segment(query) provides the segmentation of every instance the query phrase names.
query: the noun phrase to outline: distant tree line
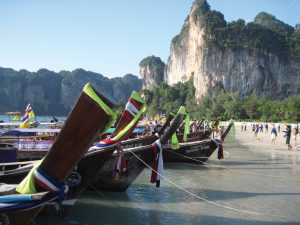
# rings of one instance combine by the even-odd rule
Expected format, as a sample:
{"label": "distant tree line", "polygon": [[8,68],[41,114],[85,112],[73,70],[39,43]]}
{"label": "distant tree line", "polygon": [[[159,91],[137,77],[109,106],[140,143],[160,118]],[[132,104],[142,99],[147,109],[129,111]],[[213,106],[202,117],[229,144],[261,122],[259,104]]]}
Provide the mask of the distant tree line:
{"label": "distant tree line", "polygon": [[191,80],[185,83],[178,83],[173,86],[170,86],[164,83],[150,91],[146,89],[145,94],[149,114],[154,115],[158,112],[163,112],[168,114],[170,111],[176,112],[181,105],[185,105],[192,119],[200,119],[204,117],[210,120],[220,117],[223,120],[230,120],[228,119],[255,121],[274,122],[300,122],[300,97],[290,97],[285,101],[275,101],[268,99],[259,98],[255,93],[242,99],[236,92],[220,90],[216,90],[210,91],[202,97],[199,103],[196,103],[195,98],[195,89]]}

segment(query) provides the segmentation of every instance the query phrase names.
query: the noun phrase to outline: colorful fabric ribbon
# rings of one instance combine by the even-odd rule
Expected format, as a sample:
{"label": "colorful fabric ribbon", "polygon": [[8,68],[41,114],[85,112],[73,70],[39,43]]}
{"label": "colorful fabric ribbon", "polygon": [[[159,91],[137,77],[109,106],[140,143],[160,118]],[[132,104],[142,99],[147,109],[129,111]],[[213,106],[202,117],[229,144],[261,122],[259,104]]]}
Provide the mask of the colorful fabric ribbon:
{"label": "colorful fabric ribbon", "polygon": [[[137,92],[133,92],[131,96],[126,105],[125,109],[122,113],[121,118],[117,127],[114,131],[118,133],[113,133],[110,138],[103,139],[98,143],[94,145],[97,147],[104,147],[112,145],[120,142],[128,138],[135,128],[142,114],[146,109],[146,104],[144,100],[140,96]],[[129,122],[128,123],[121,131],[118,127],[120,123],[120,121],[124,122],[124,120]]]}
{"label": "colorful fabric ribbon", "polygon": [[39,166],[42,161],[42,160],[34,166],[29,173],[16,188],[16,191],[20,193],[21,194],[30,194],[37,193],[37,191],[35,187],[35,183],[42,187],[47,191],[51,192],[55,192],[58,196],[59,201],[61,201],[64,199],[65,191],[65,186],[63,183],[59,183],[56,179],[50,175],[44,170]]}
{"label": "colorful fabric ribbon", "polygon": [[120,176],[126,172],[126,160],[124,156],[123,149],[121,146],[119,146],[117,156],[114,162],[114,166],[113,173],[112,175],[115,180],[119,180]]}
{"label": "colorful fabric ribbon", "polygon": [[160,182],[161,178],[160,175],[163,175],[163,162],[162,147],[160,139],[157,139],[152,145],[152,149],[155,156],[153,163],[151,178],[151,183],[156,183],[156,187],[160,187]]}

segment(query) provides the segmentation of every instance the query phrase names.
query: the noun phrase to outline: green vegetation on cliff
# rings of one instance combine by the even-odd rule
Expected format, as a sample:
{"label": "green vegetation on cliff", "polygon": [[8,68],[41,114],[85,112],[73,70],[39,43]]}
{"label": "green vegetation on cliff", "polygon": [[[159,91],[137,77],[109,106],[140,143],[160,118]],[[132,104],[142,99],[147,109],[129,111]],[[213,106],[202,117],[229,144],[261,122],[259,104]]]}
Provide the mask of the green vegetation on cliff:
{"label": "green vegetation on cliff", "polygon": [[146,101],[148,106],[148,110],[151,115],[153,115],[160,111],[167,113],[178,110],[181,105],[185,105],[192,118],[199,119],[203,117],[209,119],[213,119],[220,117],[224,120],[234,119],[239,120],[256,120],[277,122],[279,121],[296,122],[300,122],[300,97],[291,97],[286,101],[274,101],[267,99],[260,99],[255,93],[243,99],[239,97],[237,93],[231,92],[226,92],[222,90],[207,93],[197,105],[194,98],[195,94],[195,89],[191,80],[185,83],[178,83],[173,86],[169,86],[163,83],[152,91],[145,91]]}
{"label": "green vegetation on cliff", "polygon": [[[255,18],[254,21],[246,24],[244,20],[240,19],[236,21],[226,22],[222,13],[214,10],[210,10],[210,7],[206,1],[207,0],[196,0],[193,5],[195,9],[191,15],[190,15],[197,25],[205,28],[207,32],[206,39],[206,44],[210,46],[218,47],[222,49],[246,49],[255,54],[263,52],[273,53],[279,56],[282,60],[295,59],[300,59],[300,32],[296,30],[292,27],[275,18],[274,16],[264,12],[259,13]],[[190,24],[186,21],[190,20],[188,16],[179,35],[175,36],[172,41],[172,44],[175,45],[179,43],[178,40],[181,40],[188,32]]]}

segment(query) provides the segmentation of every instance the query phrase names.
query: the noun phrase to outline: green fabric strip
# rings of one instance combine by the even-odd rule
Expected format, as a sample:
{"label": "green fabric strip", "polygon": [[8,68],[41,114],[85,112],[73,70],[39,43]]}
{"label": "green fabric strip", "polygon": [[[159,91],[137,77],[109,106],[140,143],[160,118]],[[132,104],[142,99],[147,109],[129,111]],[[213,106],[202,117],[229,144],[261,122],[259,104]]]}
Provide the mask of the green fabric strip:
{"label": "green fabric strip", "polygon": [[20,193],[21,194],[32,194],[37,192],[35,187],[35,183],[34,178],[35,170],[36,170],[39,165],[40,167],[40,165],[43,160],[40,160],[31,170],[28,174],[21,182],[16,188],[16,191]]}
{"label": "green fabric strip", "polygon": [[116,120],[117,117],[116,110],[112,109],[104,103],[101,99],[95,92],[93,88],[90,84],[91,83],[88,83],[84,86],[83,91],[85,93],[100,105],[100,106],[107,114],[111,116],[109,121],[105,127],[103,133],[102,131],[101,135],[105,133],[112,125]]}
{"label": "green fabric strip", "polygon": [[175,113],[171,112],[170,111],[170,115],[171,115],[175,117]]}
{"label": "green fabric strip", "polygon": [[84,86],[83,91],[85,93],[101,106],[105,112],[109,115],[113,115],[116,114],[115,110],[113,110],[103,102],[100,98],[95,92],[93,88],[90,84],[91,83],[88,83]]}
{"label": "green fabric strip", "polygon": [[105,134],[110,127],[114,124],[117,118],[117,116],[116,111],[113,112],[116,112],[112,115],[111,116],[109,121],[105,127],[103,131],[100,135],[101,135]]}
{"label": "green fabric strip", "polygon": [[171,148],[174,150],[181,148],[180,147],[176,133],[176,132],[172,135],[171,144]]}
{"label": "green fabric strip", "polygon": [[[140,118],[143,112],[145,112],[146,108],[146,104],[144,100],[140,102],[143,104],[141,108],[137,114],[135,116],[131,122],[121,131],[113,138],[111,139],[114,140],[118,140],[124,136],[134,125]],[[134,92],[133,94],[132,92],[131,98],[132,98],[134,94],[134,99],[138,101],[137,99],[139,94],[136,92]],[[139,97],[141,100],[142,98],[139,95]]]}
{"label": "green fabric strip", "polygon": [[186,115],[187,114],[186,110],[184,106],[181,106],[178,111],[177,113],[182,115]]}
{"label": "green fabric strip", "polygon": [[178,114],[185,115],[185,127],[184,131],[183,140],[185,141],[187,140],[187,136],[190,132],[190,119],[188,114],[184,106],[181,106],[179,110],[178,109]]}
{"label": "green fabric strip", "polygon": [[187,135],[190,134],[190,119],[188,114],[186,114],[185,123],[185,127],[184,132],[183,139],[186,143],[187,139]]}
{"label": "green fabric strip", "polygon": [[146,103],[144,99],[140,96],[140,94],[134,91],[133,91],[130,98],[134,99],[135,100],[144,104]]}

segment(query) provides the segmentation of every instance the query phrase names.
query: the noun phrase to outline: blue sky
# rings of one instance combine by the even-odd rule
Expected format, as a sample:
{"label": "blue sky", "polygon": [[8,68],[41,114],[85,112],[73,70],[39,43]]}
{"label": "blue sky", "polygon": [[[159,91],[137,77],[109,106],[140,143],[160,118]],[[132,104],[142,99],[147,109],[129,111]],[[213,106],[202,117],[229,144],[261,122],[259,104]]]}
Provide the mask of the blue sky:
{"label": "blue sky", "polygon": [[[139,75],[139,62],[145,57],[151,55],[160,56],[165,63],[168,57],[171,40],[181,29],[183,22],[190,10],[193,0],[110,0],[8,0],[0,0],[0,67],[9,67],[17,70],[24,69],[31,71],[36,71],[41,68],[45,68],[58,72],[62,70],[70,70],[81,68],[97,72],[109,77],[122,76],[128,73]],[[224,14],[226,20],[230,21],[242,18],[248,22],[252,20],[258,12],[265,11],[274,15],[279,19],[293,26],[300,22],[300,0],[207,0],[212,9],[220,11]]]}

